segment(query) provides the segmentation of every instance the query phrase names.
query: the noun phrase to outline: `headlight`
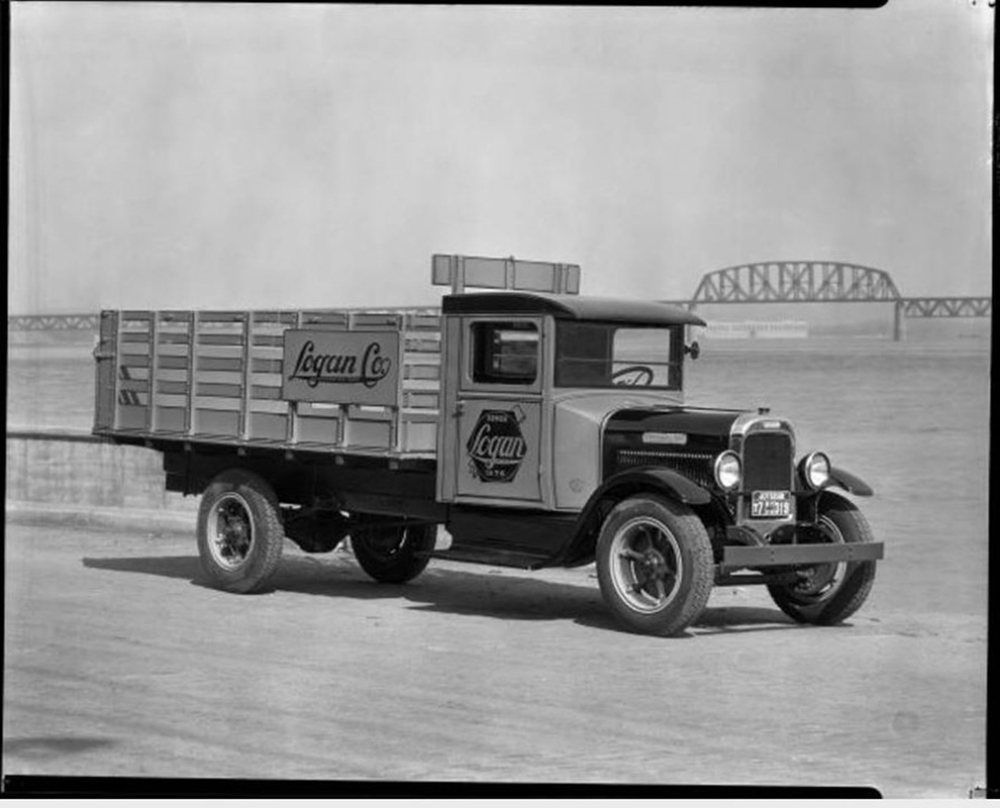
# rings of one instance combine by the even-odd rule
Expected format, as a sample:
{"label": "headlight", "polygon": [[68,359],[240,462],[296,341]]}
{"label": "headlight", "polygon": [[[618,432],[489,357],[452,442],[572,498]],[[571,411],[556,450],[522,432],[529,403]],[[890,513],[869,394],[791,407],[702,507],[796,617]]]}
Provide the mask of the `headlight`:
{"label": "headlight", "polygon": [[716,481],[720,487],[727,491],[733,490],[739,485],[741,478],[741,462],[739,457],[735,452],[727,451],[719,455],[716,460],[714,466],[714,473]]}
{"label": "headlight", "polygon": [[803,478],[810,487],[816,490],[823,488],[828,484],[830,477],[830,460],[823,452],[814,452],[805,457],[800,465],[801,474]]}

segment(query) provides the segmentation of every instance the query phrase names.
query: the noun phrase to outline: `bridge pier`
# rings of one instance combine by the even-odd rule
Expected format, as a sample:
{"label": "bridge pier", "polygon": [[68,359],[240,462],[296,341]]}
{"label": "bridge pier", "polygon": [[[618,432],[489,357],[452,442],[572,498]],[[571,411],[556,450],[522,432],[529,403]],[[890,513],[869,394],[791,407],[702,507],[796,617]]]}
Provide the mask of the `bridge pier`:
{"label": "bridge pier", "polygon": [[905,320],[904,303],[901,301],[897,301],[894,306],[894,318],[893,341],[897,342],[905,340]]}

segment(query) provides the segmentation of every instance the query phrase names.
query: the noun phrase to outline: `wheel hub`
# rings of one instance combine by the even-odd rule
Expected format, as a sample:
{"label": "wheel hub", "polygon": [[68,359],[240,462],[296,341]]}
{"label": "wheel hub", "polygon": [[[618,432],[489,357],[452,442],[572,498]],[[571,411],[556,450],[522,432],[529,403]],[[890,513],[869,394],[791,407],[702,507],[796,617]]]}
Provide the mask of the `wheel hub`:
{"label": "wheel hub", "polygon": [[219,563],[231,569],[237,568],[245,562],[249,555],[253,542],[253,529],[249,510],[244,500],[236,494],[232,494],[219,501],[213,509],[215,525],[214,535],[210,535],[210,548]]}
{"label": "wheel hub", "polygon": [[616,537],[618,563],[612,571],[613,578],[620,593],[633,609],[640,612],[651,612],[660,610],[673,600],[678,587],[680,575],[680,555],[675,540],[662,524],[655,520],[640,518],[624,526]]}

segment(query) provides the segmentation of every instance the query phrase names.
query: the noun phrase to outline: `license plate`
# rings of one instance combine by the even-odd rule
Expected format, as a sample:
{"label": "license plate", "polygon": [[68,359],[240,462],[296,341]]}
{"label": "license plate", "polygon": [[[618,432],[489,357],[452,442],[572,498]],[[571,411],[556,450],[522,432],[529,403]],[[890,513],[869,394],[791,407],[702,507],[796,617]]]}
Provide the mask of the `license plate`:
{"label": "license plate", "polygon": [[751,518],[782,518],[791,516],[791,491],[753,491],[751,502]]}

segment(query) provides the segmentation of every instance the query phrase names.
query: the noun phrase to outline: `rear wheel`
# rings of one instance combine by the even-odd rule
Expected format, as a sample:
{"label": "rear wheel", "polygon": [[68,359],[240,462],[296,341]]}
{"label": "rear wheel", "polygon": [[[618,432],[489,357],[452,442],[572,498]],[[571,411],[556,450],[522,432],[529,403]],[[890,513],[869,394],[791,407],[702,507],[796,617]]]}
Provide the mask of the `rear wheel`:
{"label": "rear wheel", "polygon": [[232,469],[218,475],[204,492],[199,509],[197,527],[197,541],[202,567],[215,584],[228,591],[242,593],[256,592],[264,588],[279,564],[284,538],[277,499],[270,485],[258,475],[242,469]]}
{"label": "rear wheel", "polygon": [[[857,611],[867,598],[873,585],[876,565],[874,561],[819,564],[803,570],[798,581],[786,584],[774,584],[767,586],[771,597],[781,610],[798,622],[822,625],[829,625],[841,622]],[[836,543],[868,543],[874,540],[866,519],[853,503],[837,494],[827,492],[822,494],[818,508],[818,522],[825,541]]]}
{"label": "rear wheel", "polygon": [[384,583],[404,583],[418,576],[427,567],[435,542],[435,525],[393,526],[381,526],[375,524],[365,525],[351,534],[351,545],[356,559],[364,571],[375,580]]}
{"label": "rear wheel", "polygon": [[609,608],[624,625],[635,632],[659,635],[679,634],[699,616],[707,604],[714,578],[712,547],[704,527],[696,515],[684,505],[654,496],[637,496],[619,503],[606,518],[597,542],[597,571],[602,595]]}

